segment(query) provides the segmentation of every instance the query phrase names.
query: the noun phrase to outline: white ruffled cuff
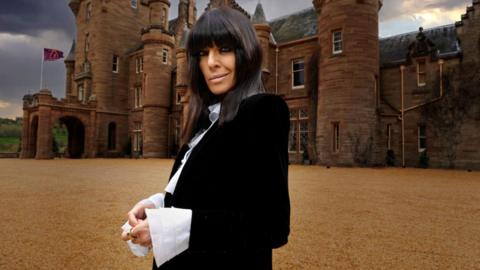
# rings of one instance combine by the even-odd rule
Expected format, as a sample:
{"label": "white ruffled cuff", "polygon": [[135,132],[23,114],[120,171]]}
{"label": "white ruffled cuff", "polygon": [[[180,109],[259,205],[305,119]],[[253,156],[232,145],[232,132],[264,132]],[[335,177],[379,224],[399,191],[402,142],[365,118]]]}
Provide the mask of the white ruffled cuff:
{"label": "white ruffled cuff", "polygon": [[[163,193],[158,193],[151,196],[147,199],[145,200],[147,200],[154,204],[156,209],[157,208],[164,207],[164,200],[165,194]],[[145,201],[144,199],[143,201]]]}
{"label": "white ruffled cuff", "polygon": [[153,252],[157,266],[158,267],[184,251],[188,249],[190,234],[192,215],[192,210],[188,209],[172,208],[160,208],[156,209],[145,209],[149,225],[153,248]]}

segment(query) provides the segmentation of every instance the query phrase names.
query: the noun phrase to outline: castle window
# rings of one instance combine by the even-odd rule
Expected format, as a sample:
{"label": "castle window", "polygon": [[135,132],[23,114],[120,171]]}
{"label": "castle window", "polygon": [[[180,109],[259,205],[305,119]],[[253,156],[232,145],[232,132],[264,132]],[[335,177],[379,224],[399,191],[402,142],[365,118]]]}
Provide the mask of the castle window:
{"label": "castle window", "polygon": [[129,1],[131,2],[131,7],[136,9],[137,7],[137,0],[133,0]]}
{"label": "castle window", "polygon": [[333,152],[339,152],[340,144],[340,136],[339,123],[337,122],[333,122],[335,123],[332,123],[333,132],[332,133],[332,148]]}
{"label": "castle window", "polygon": [[92,6],[91,2],[90,2],[86,4],[86,20],[89,21],[91,19],[92,15]]}
{"label": "castle window", "polygon": [[133,151],[136,152],[141,152],[142,150],[142,123],[140,122],[135,122],[134,125],[133,134],[134,132],[133,139]]}
{"label": "castle window", "polygon": [[308,125],[309,118],[308,115],[308,108],[302,108],[298,109],[290,109],[290,123],[291,123],[289,143],[289,149],[288,147],[290,153],[302,154],[303,152],[307,151],[308,141],[308,132],[309,134]]}
{"label": "castle window", "polygon": [[387,124],[387,150],[390,150],[391,149],[391,145],[392,131],[391,124]]}
{"label": "castle window", "polygon": [[85,36],[85,38],[84,51],[87,52],[89,51],[89,35],[88,32]]}
{"label": "castle window", "polygon": [[169,63],[168,62],[168,49],[164,48],[162,50],[162,62],[165,64]]}
{"label": "castle window", "polygon": [[181,96],[179,92],[180,91],[176,91],[176,104],[179,105],[181,104]]}
{"label": "castle window", "polygon": [[86,101],[85,100],[85,92],[83,82],[82,84],[78,84],[77,88],[78,92],[78,100],[82,102]]}
{"label": "castle window", "polygon": [[136,73],[139,74],[137,73],[143,72],[143,57],[137,57],[136,60]]}
{"label": "castle window", "polygon": [[135,96],[134,104],[134,108],[138,108],[142,106],[142,88],[140,87],[135,87],[134,90],[134,98]]}
{"label": "castle window", "polygon": [[426,150],[426,129],[425,125],[421,125],[419,126],[418,127],[418,152],[422,152]]}
{"label": "castle window", "polygon": [[113,55],[113,61],[112,70],[114,73],[118,73],[119,71],[119,56],[115,55]]}
{"label": "castle window", "polygon": [[303,88],[304,86],[305,77],[304,66],[304,59],[296,59],[292,61],[292,79],[293,77],[292,84],[292,88],[294,89]]}
{"label": "castle window", "polygon": [[167,14],[167,10],[168,9],[164,8],[162,10],[162,14],[163,18],[162,16],[164,26],[166,27],[168,15]]}
{"label": "castle window", "polygon": [[343,52],[343,37],[342,32],[341,30],[337,30],[332,32],[332,53],[335,54],[339,54]]}
{"label": "castle window", "polygon": [[83,63],[83,72],[89,72],[91,71],[91,67],[89,62],[87,61]]}
{"label": "castle window", "polygon": [[114,122],[110,122],[108,126],[108,150],[115,150],[116,146],[116,125]]}
{"label": "castle window", "polygon": [[421,86],[425,86],[426,84],[426,64],[424,59],[420,60],[417,60],[417,83],[419,87]]}

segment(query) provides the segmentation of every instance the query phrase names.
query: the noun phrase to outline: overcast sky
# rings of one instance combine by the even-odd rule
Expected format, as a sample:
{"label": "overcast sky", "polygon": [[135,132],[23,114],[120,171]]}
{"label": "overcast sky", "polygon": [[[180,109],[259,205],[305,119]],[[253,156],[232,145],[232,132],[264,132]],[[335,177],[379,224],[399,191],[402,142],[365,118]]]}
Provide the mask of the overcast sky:
{"label": "overcast sky", "polygon": [[[40,86],[40,73],[43,48],[55,48],[63,51],[66,57],[69,51],[75,35],[75,24],[74,17],[68,6],[68,0],[0,0],[0,117],[9,117],[22,116],[22,98],[24,94],[37,92]],[[427,28],[453,23],[458,20],[472,0],[384,0],[384,5],[380,12],[380,36],[384,37],[418,30],[420,26]],[[268,20],[289,14],[293,12],[312,7],[312,0],[261,0]],[[54,96],[58,98],[64,97],[65,87],[65,68],[63,60],[44,63],[44,84],[52,91]],[[258,0],[236,0],[248,12],[253,13]],[[171,0],[170,18],[177,17],[178,0]],[[208,0],[197,0],[197,7],[199,16],[206,7]],[[129,0],[114,0],[118,1],[131,1]]]}

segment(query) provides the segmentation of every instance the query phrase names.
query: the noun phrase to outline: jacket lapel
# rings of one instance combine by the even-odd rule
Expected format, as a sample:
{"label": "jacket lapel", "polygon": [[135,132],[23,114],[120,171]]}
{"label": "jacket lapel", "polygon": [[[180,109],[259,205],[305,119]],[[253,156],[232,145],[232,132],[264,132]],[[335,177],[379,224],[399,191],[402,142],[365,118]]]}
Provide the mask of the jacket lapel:
{"label": "jacket lapel", "polygon": [[218,128],[218,121],[216,121],[213,125],[207,132],[204,136],[198,143],[192,151],[179,177],[175,190],[174,195],[178,189],[179,191],[185,181],[185,176],[190,172],[192,164],[194,163],[194,161],[202,151],[202,149],[207,143],[212,136],[214,134],[215,134]]}

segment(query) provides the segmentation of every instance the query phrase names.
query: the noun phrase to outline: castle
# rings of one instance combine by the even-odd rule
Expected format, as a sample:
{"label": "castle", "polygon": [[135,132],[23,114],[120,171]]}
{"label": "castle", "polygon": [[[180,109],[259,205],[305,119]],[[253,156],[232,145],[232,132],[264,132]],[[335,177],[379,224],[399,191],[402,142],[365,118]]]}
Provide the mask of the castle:
{"label": "castle", "polygon": [[[262,66],[264,82],[268,91],[282,96],[290,107],[291,125],[289,148],[290,162],[342,166],[372,166],[376,165],[417,166],[425,163],[433,167],[480,168],[480,80],[476,70],[480,70],[480,0],[473,0],[460,21],[454,24],[382,39],[378,38],[378,13],[383,4],[383,0],[313,0],[313,7],[268,22],[260,1],[252,16],[233,0],[211,0],[206,9],[227,5],[237,9],[250,18],[257,32],[264,56]],[[122,156],[131,149],[132,155],[146,158],[174,156],[179,147],[183,117],[189,95],[186,74],[185,38],[196,19],[196,0],[179,0],[177,19],[168,21],[170,0],[71,0],[69,4],[76,18],[77,38],[65,62],[67,73],[65,98],[59,101],[46,88],[33,95],[24,96],[24,115],[21,158],[52,158],[52,126],[59,121],[68,128],[68,156],[89,158]]]}

